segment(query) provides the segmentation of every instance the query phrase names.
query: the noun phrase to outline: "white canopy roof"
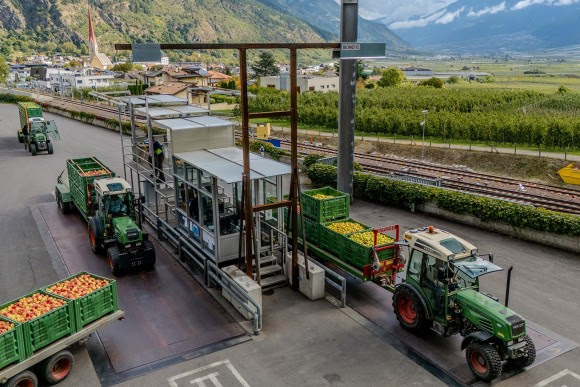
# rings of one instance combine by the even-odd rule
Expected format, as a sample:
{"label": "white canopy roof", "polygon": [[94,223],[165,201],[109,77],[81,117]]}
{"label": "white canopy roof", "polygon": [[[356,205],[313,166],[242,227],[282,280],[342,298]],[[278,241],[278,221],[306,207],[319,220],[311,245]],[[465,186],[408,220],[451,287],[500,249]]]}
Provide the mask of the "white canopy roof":
{"label": "white canopy roof", "polygon": [[[241,149],[233,147],[177,153],[174,156],[193,166],[206,172],[228,183],[240,182],[242,180],[243,168],[243,153]],[[291,170],[290,166],[273,160],[262,157],[256,154],[250,153],[250,178],[253,180],[290,174]]]}

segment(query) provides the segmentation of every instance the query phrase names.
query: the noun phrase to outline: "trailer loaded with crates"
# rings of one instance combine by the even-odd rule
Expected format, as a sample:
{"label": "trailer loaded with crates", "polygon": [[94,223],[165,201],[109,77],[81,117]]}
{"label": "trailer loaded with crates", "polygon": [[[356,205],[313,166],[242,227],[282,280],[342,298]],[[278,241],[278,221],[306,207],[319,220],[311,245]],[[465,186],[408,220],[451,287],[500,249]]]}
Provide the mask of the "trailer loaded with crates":
{"label": "trailer loaded with crates", "polygon": [[[460,348],[466,351],[467,364],[477,378],[489,382],[499,377],[502,371],[502,362],[507,362],[513,369],[522,369],[534,363],[536,354],[535,345],[526,332],[526,321],[508,307],[507,302],[503,306],[494,296],[479,291],[479,276],[503,270],[493,263],[493,255],[480,256],[476,247],[451,233],[430,226],[404,232],[404,241],[399,241],[399,225],[394,225],[374,229],[349,217],[349,196],[326,186],[325,188],[302,192],[296,235],[301,245],[305,234],[307,250],[321,260],[332,263],[351,275],[363,281],[371,281],[393,293],[393,310],[402,327],[416,334],[423,334],[431,331],[446,337],[458,334],[464,337]],[[293,229],[287,209],[285,219],[288,235],[293,236]],[[408,248],[408,260],[401,254],[404,246]],[[509,274],[508,270],[508,291],[509,295]]]}
{"label": "trailer loaded with crates", "polygon": [[49,384],[56,384],[67,378],[71,371],[74,363],[74,358],[68,348],[75,343],[83,343],[91,334],[114,320],[123,318],[124,312],[118,309],[116,281],[84,272],[81,272],[56,283],[35,291],[27,295],[0,306],[0,386],[5,387],[28,386],[37,387],[40,379]]}
{"label": "trailer loaded with crates", "polygon": [[155,249],[152,242],[148,240],[148,234],[142,231],[140,224],[141,217],[138,212],[139,204],[134,196],[132,188],[126,180],[116,176],[114,172],[94,157],[67,160],[67,167],[58,178],[55,190],[56,201],[63,213],[69,212],[74,206],[87,222],[90,242],[92,251],[96,253],[106,251],[108,264],[113,275],[118,275],[127,270],[142,269],[152,269],[156,261]]}

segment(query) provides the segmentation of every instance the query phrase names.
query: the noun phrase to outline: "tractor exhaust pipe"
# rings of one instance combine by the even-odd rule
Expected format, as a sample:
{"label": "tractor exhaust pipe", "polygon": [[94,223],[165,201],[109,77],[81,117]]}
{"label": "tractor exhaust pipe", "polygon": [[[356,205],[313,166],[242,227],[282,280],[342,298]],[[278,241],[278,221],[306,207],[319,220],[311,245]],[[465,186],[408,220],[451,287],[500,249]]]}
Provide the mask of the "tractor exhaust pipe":
{"label": "tractor exhaust pipe", "polygon": [[508,270],[507,283],[506,287],[505,302],[505,306],[508,307],[509,299],[510,288],[511,282],[511,276],[513,268],[513,266],[509,266],[511,267]]}

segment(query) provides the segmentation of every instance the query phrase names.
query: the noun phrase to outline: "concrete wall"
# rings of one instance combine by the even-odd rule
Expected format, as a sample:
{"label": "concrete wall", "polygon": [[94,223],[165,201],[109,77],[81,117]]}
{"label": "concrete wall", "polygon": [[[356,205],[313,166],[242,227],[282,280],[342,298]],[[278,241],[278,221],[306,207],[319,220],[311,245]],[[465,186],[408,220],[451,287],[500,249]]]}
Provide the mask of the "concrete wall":
{"label": "concrete wall", "polygon": [[472,215],[454,213],[437,207],[435,203],[430,202],[423,205],[419,205],[415,209],[420,212],[440,217],[444,219],[484,229],[528,241],[534,242],[545,245],[580,254],[580,237],[567,236],[516,227],[505,223],[497,222],[486,222]]}

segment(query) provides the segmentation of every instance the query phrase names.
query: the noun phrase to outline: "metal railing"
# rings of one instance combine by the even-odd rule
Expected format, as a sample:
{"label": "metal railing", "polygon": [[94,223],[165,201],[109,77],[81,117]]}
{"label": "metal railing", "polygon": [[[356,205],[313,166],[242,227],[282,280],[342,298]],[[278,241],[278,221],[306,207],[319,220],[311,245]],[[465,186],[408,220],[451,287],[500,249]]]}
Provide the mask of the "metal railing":
{"label": "metal railing", "polygon": [[424,185],[438,187],[442,187],[442,179],[431,179],[408,175],[400,175],[394,174],[396,175],[380,175],[382,176],[391,179],[409,182],[411,183]]}
{"label": "metal railing", "polygon": [[325,282],[330,286],[339,291],[341,296],[340,303],[340,307],[343,308],[346,306],[346,278],[340,275],[332,270],[321,263],[316,261],[319,265],[326,273],[325,278]]}
{"label": "metal railing", "polygon": [[185,237],[177,230],[158,216],[153,210],[141,204],[142,213],[144,218],[157,232],[160,240],[165,239],[178,249],[179,259],[182,260],[185,255],[203,271],[206,286],[211,287],[212,281],[220,286],[248,312],[253,316],[253,332],[257,335],[262,328],[262,309],[255,300],[246,293],[241,286],[236,283],[213,262],[201,254],[196,253],[197,248],[187,241]]}

